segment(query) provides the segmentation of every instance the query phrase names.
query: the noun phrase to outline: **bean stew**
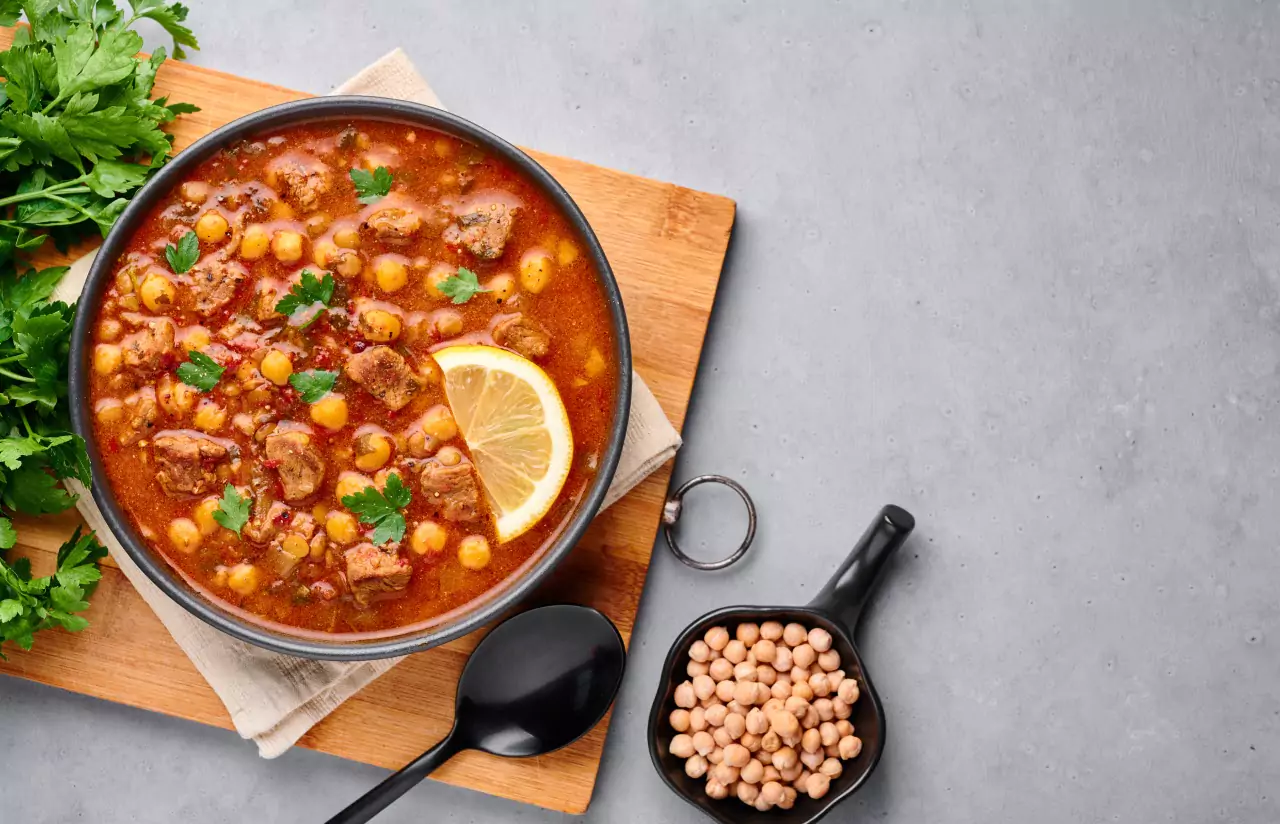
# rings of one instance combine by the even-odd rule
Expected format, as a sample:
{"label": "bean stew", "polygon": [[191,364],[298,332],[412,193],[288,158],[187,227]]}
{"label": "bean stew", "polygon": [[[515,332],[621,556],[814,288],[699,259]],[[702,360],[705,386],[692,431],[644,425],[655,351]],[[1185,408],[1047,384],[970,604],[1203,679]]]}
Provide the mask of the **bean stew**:
{"label": "bean stew", "polygon": [[[506,161],[458,138],[419,126],[371,119],[321,121],[285,127],[227,147],[201,164],[153,210],[116,261],[93,324],[89,398],[105,476],[121,508],[143,541],[200,591],[263,623],[311,633],[384,634],[440,619],[494,589],[550,545],[590,486],[609,435],[619,379],[608,302],[580,238],[552,201]],[[539,432],[520,441],[518,455],[530,454],[528,474],[472,448],[481,414],[495,414],[488,399],[463,412],[443,353],[498,363],[540,390],[524,394],[563,411],[565,445]],[[513,531],[502,517],[538,480],[548,449],[566,462],[563,483]]]}

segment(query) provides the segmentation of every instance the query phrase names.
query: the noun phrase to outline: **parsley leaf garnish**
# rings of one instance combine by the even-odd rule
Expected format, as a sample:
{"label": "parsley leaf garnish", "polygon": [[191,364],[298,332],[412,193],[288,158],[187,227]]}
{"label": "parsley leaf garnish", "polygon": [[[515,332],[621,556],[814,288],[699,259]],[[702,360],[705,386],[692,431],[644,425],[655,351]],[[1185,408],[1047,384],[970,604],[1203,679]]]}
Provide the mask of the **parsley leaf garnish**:
{"label": "parsley leaf garnish", "polygon": [[389,170],[379,165],[373,172],[361,169],[353,168],[348,172],[355,187],[359,202],[367,205],[375,202],[388,194],[393,182],[393,177]]}
{"label": "parsley leaf garnish", "polygon": [[490,292],[491,290],[480,286],[476,273],[464,267],[459,267],[456,274],[440,282],[437,288],[455,304],[463,304],[467,302],[477,294]]}
{"label": "parsley leaf garnish", "polygon": [[177,376],[184,383],[197,389],[202,392],[208,392],[216,386],[226,369],[221,366],[209,356],[196,350],[192,350],[189,354],[189,362],[180,365],[177,370]]}
{"label": "parsley leaf garnish", "polygon": [[406,530],[406,521],[399,510],[408,506],[412,499],[412,491],[404,486],[398,474],[392,473],[387,478],[384,490],[380,492],[376,487],[370,486],[357,493],[343,497],[342,503],[364,523],[375,527],[371,537],[372,544],[379,545],[402,540]]}
{"label": "parsley leaf garnish", "polygon": [[277,302],[275,311],[289,317],[291,324],[305,329],[318,318],[323,308],[327,308],[333,294],[335,283],[332,273],[325,273],[322,279],[318,279],[310,270],[303,270],[298,284],[293,285],[288,293]]}
{"label": "parsley leaf garnish", "polygon": [[219,502],[218,507],[213,513],[213,518],[217,523],[239,535],[249,517],[252,501],[250,496],[240,496],[232,485],[228,483],[224,487],[223,495]]}
{"label": "parsley leaf garnish", "polygon": [[176,246],[172,244],[166,244],[165,253],[166,258],[173,272],[177,274],[182,274],[188,271],[197,261],[199,257],[199,242],[195,231],[185,233]]}
{"label": "parsley leaf garnish", "polygon": [[50,577],[32,578],[29,560],[21,558],[8,565],[3,559],[3,552],[15,544],[16,534],[8,518],[0,518],[0,643],[11,641],[24,649],[31,649],[35,632],[58,625],[71,632],[81,631],[89,622],[79,614],[89,607],[88,601],[102,575],[97,562],[108,554],[90,533],[82,536],[79,528],[58,551],[56,572]]}
{"label": "parsley leaf garnish", "polygon": [[315,403],[331,391],[338,376],[337,371],[313,370],[290,374],[289,382],[301,395],[303,401],[309,404]]}

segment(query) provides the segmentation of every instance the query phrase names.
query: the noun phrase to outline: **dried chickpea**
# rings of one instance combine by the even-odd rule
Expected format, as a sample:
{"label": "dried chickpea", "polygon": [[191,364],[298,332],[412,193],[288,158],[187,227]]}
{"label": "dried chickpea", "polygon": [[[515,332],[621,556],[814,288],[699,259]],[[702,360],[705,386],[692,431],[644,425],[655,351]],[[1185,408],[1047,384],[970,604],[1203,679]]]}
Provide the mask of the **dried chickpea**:
{"label": "dried chickpea", "polygon": [[722,727],[713,727],[711,731],[713,739],[719,748],[723,748],[728,746],[733,743],[733,739],[725,729]]}
{"label": "dried chickpea", "polygon": [[783,781],[788,782],[795,782],[804,772],[804,766],[800,763],[797,757],[796,763],[793,765],[784,769],[780,769],[780,774]]}
{"label": "dried chickpea", "polygon": [[820,739],[822,746],[830,746],[839,742],[840,738],[836,725],[830,722],[824,722],[819,726]]}
{"label": "dried chickpea", "polygon": [[832,645],[833,639],[828,631],[820,627],[816,627],[808,631],[807,637],[807,641],[810,646],[815,652],[820,653],[830,650]]}
{"label": "dried chickpea", "polygon": [[728,642],[723,651],[725,658],[735,665],[744,662],[747,656],[747,650],[745,645],[742,641],[734,639]]}
{"label": "dried chickpea", "polygon": [[263,376],[272,383],[278,386],[285,386],[293,372],[292,361],[288,354],[278,349],[270,349],[263,358],[259,368]]}
{"label": "dried chickpea", "polygon": [[760,638],[776,642],[783,638],[783,626],[780,622],[774,621],[765,621],[760,626]]}
{"label": "dried chickpea", "polygon": [[761,749],[753,754],[753,757],[768,768],[771,766],[772,756],[771,752],[763,749],[763,737]]}
{"label": "dried chickpea", "polygon": [[840,665],[840,658],[839,653],[835,650],[829,650],[818,654],[817,661],[818,667],[826,672],[833,672],[839,669]]}
{"label": "dried chickpea", "polygon": [[669,717],[669,722],[671,726],[676,732],[681,733],[687,732],[690,728],[690,714],[688,710],[678,708],[671,713]]}
{"label": "dried chickpea", "polygon": [[766,639],[762,639],[755,642],[751,649],[755,657],[758,662],[769,664],[775,663],[777,657],[778,649],[773,641]]}
{"label": "dried chickpea", "polygon": [[816,752],[801,752],[799,756],[801,764],[809,771],[817,771],[828,756],[823,752],[821,746]]}
{"label": "dried chickpea", "polygon": [[760,626],[754,623],[744,623],[738,625],[735,631],[735,636],[737,640],[742,642],[747,647],[751,647],[759,641],[760,637]]}
{"label": "dried chickpea", "polygon": [[716,695],[721,701],[728,702],[734,700],[735,689],[736,683],[731,680],[717,682],[716,689]]}
{"label": "dried chickpea", "polygon": [[[794,666],[793,658],[791,650],[786,647],[775,647],[775,656],[772,664],[777,671],[781,673],[789,673]],[[758,652],[756,658],[760,658]]]}
{"label": "dried chickpea", "polygon": [[691,678],[701,675],[708,674],[710,668],[707,663],[690,660],[686,666],[686,674]]}
{"label": "dried chickpea", "polygon": [[770,731],[781,737],[792,737],[800,734],[800,724],[794,713],[784,710],[776,711],[769,715],[770,725]]}
{"label": "dried chickpea", "polygon": [[692,740],[695,750],[698,755],[705,756],[711,753],[716,747],[712,734],[705,731],[698,731],[692,736]]}
{"label": "dried chickpea", "polygon": [[846,702],[838,697],[832,699],[833,711],[836,718],[840,720],[848,719],[852,714],[852,707]]}
{"label": "dried chickpea", "polygon": [[727,680],[733,678],[733,666],[726,658],[721,658],[709,663],[709,675],[718,682]]}
{"label": "dried chickpea", "polygon": [[821,721],[825,722],[834,720],[834,712],[831,700],[827,698],[818,698],[813,701],[812,705],[817,712]]}
{"label": "dried chickpea", "polygon": [[852,735],[842,737],[838,743],[839,757],[844,760],[849,760],[855,758],[860,754],[862,747],[862,743],[861,739]]}
{"label": "dried chickpea", "polygon": [[761,747],[762,751],[772,754],[782,747],[781,738],[777,732],[771,730],[763,735],[761,741]]}
{"label": "dried chickpea", "polygon": [[708,797],[717,800],[723,800],[728,797],[729,791],[726,785],[721,784],[713,779],[710,779],[705,786],[705,792]]}
{"label": "dried chickpea", "polygon": [[270,238],[265,227],[259,224],[254,224],[247,227],[242,236],[239,251],[241,258],[248,260],[257,260],[263,258],[267,252],[270,245]]}
{"label": "dried chickpea", "polygon": [[816,709],[811,704],[806,711],[805,715],[801,720],[802,728],[806,730],[815,728],[821,723],[821,719]]}
{"label": "dried chickpea", "polygon": [[854,735],[854,727],[848,720],[839,720],[835,722],[837,731],[840,734],[841,738]]}
{"label": "dried chickpea", "polygon": [[758,705],[762,705],[772,698],[771,687],[757,681],[755,688],[756,692],[755,703]]}
{"label": "dried chickpea", "polygon": [[826,758],[817,771],[833,780],[837,779],[843,774],[843,766],[838,758]]}
{"label": "dried chickpea", "polygon": [[783,700],[791,696],[791,685],[789,679],[785,676],[779,676],[771,688],[771,695],[774,699]]}
{"label": "dried chickpea", "polygon": [[776,805],[779,809],[788,810],[792,809],[798,796],[798,791],[791,787],[783,787],[783,798]]}
{"label": "dried chickpea", "polygon": [[746,732],[740,737],[739,742],[754,754],[760,751],[761,740],[762,736]]}
{"label": "dried chickpea", "polygon": [[860,690],[855,679],[847,678],[840,682],[837,691],[837,696],[847,704],[851,705],[857,702],[860,696]]}
{"label": "dried chickpea", "polygon": [[706,774],[709,765],[703,756],[695,754],[687,759],[685,765],[685,772],[688,777],[696,779],[701,778]]}
{"label": "dried chickpea", "polygon": [[[705,708],[705,717],[708,725],[714,728],[723,726],[728,714],[727,708],[723,704],[715,703]],[[698,688],[695,682],[695,693]]]}
{"label": "dried chickpea", "polygon": [[228,221],[220,214],[214,211],[207,211],[196,223],[195,231],[199,240],[206,243],[213,243],[224,239],[229,229]]}
{"label": "dried chickpea", "polygon": [[801,746],[806,753],[816,753],[820,751],[823,745],[820,731],[816,729],[810,729],[805,731],[802,737]]}
{"label": "dried chickpea", "polygon": [[771,687],[777,681],[778,673],[772,667],[766,664],[760,664],[756,666],[757,682]]}
{"label": "dried chickpea", "polygon": [[692,683],[686,680],[677,686],[674,693],[674,700],[677,706],[681,708],[690,709],[696,706],[697,702],[697,698]]}
{"label": "dried chickpea", "polygon": [[272,253],[279,262],[286,263],[295,263],[302,258],[303,250],[303,237],[299,232],[285,230],[281,230],[274,233],[270,244]]}
{"label": "dried chickpea", "polygon": [[822,798],[828,793],[830,785],[830,779],[827,775],[820,773],[816,773],[811,775],[806,783],[807,793],[811,799],[818,800]]}
{"label": "dried chickpea", "polygon": [[781,772],[784,772],[790,767],[798,763],[798,756],[794,749],[783,746],[773,753],[773,765],[778,768]]}
{"label": "dried chickpea", "polygon": [[[800,775],[792,781],[792,786],[797,789],[800,793],[807,793],[807,784],[813,773],[807,769],[802,769]],[[801,767],[804,766],[802,762]]]}
{"label": "dried chickpea", "polygon": [[122,348],[113,344],[99,344],[95,346],[93,359],[95,372],[100,375],[111,375],[119,369],[122,363]]}
{"label": "dried chickpea", "polygon": [[735,712],[728,712],[723,723],[724,726],[734,740],[738,740],[745,734],[746,728],[745,718],[742,714]]}
{"label": "dried chickpea", "polygon": [[761,789],[761,798],[773,805],[777,805],[783,800],[784,794],[782,785],[775,780],[771,780],[764,784]]}
{"label": "dried chickpea", "polygon": [[808,633],[806,629],[801,625],[797,623],[789,623],[784,628],[783,635],[783,639],[787,646],[794,648],[806,642]]}
{"label": "dried chickpea", "polygon": [[705,717],[705,710],[700,707],[694,707],[689,711],[690,729],[694,733],[706,730],[708,727]]}
{"label": "dried chickpea", "polygon": [[754,682],[757,677],[755,666],[744,661],[734,665],[734,677],[739,681]]}
{"label": "dried chickpea", "polygon": [[791,669],[789,676],[792,682],[792,683],[807,682],[810,672],[807,668],[803,668],[796,666]]}
{"label": "dried chickpea", "polygon": [[731,700],[725,705],[727,710],[731,714],[736,714],[741,715],[745,718],[746,713],[749,712],[750,707],[746,707],[733,700]]}
{"label": "dried chickpea", "polygon": [[752,681],[738,681],[735,686],[732,699],[742,706],[748,707],[755,704],[756,694],[756,684]]}
{"label": "dried chickpea", "polygon": [[735,743],[731,743],[725,746],[724,759],[724,763],[740,769],[752,761],[751,755],[747,749],[739,744]]}
{"label": "dried chickpea", "polygon": [[831,685],[826,673],[817,673],[810,676],[808,684],[814,695],[820,697],[827,697],[831,692]]}
{"label": "dried chickpea", "polygon": [[443,551],[448,537],[447,529],[433,521],[423,521],[416,526],[411,537],[410,545],[414,552],[420,555],[435,554]]}
{"label": "dried chickpea", "polygon": [[694,755],[695,751],[692,739],[689,735],[683,734],[678,734],[672,738],[669,746],[669,750],[672,755],[683,759],[687,759]]}
{"label": "dried chickpea", "polygon": [[457,552],[459,561],[463,567],[474,571],[484,569],[491,560],[491,551],[487,539],[481,535],[471,535],[462,539]]}
{"label": "dried chickpea", "polygon": [[747,804],[753,804],[756,802],[760,792],[760,788],[755,784],[741,779],[736,786],[736,795],[739,800]]}
{"label": "dried chickpea", "polygon": [[801,680],[792,684],[792,695],[803,699],[810,702],[814,697],[813,691],[806,680]]}
{"label": "dried chickpea", "polygon": [[705,709],[717,703],[717,699],[713,697],[708,699],[699,699],[699,706]]}
{"label": "dried chickpea", "polygon": [[792,649],[794,663],[796,667],[808,669],[816,662],[817,654],[806,642]]}
{"label": "dried chickpea", "polygon": [[759,784],[764,774],[765,766],[758,761],[753,759],[748,756],[747,764],[741,766],[739,775],[740,781],[750,784]]}
{"label": "dried chickpea", "polygon": [[739,775],[739,769],[731,766],[722,762],[709,769],[709,774],[716,780],[728,786],[733,784],[738,781]]}
{"label": "dried chickpea", "polygon": [[692,660],[700,662],[706,662],[710,661],[710,649],[704,640],[698,640],[692,644],[689,652],[689,656]]}
{"label": "dried chickpea", "polygon": [[729,641],[729,636],[727,630],[722,627],[715,627],[707,631],[704,640],[712,650],[720,651],[724,650]]}
{"label": "dried chickpea", "polygon": [[786,711],[792,714],[798,719],[802,718],[809,707],[809,702],[798,696],[793,695],[785,700],[784,704]]}
{"label": "dried chickpea", "polygon": [[750,710],[745,719],[745,727],[747,732],[757,735],[762,735],[769,731],[769,721],[761,709],[755,708]]}

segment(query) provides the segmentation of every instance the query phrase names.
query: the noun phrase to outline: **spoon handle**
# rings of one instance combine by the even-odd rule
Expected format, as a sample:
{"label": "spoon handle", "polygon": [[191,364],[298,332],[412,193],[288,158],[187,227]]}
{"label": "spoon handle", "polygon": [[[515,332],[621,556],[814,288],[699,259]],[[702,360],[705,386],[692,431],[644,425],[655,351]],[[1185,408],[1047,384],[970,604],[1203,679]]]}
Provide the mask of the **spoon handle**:
{"label": "spoon handle", "polygon": [[456,724],[447,737],[411,763],[383,781],[329,820],[327,824],[363,824],[371,819],[457,753],[465,748],[458,743],[456,733],[458,728]]}
{"label": "spoon handle", "polygon": [[840,621],[851,635],[855,632],[861,613],[873,590],[880,572],[888,558],[903,544],[915,526],[915,519],[909,512],[895,505],[886,505],[880,511],[839,569],[809,606],[828,613]]}

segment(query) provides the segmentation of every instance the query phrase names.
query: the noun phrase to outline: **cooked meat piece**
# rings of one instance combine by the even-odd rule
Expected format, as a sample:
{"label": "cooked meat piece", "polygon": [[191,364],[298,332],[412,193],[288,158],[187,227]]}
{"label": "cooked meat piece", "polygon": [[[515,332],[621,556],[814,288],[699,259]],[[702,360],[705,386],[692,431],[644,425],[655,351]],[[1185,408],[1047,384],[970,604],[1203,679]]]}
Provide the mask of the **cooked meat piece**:
{"label": "cooked meat piece", "polygon": [[314,445],[309,434],[299,431],[287,431],[266,436],[265,447],[267,459],[274,463],[282,486],[284,499],[291,502],[303,499],[315,493],[323,481],[325,474],[325,464],[319,449]]}
{"label": "cooked meat piece", "polygon": [[332,173],[328,166],[318,161],[312,161],[305,164],[295,159],[288,159],[274,165],[269,172],[269,180],[285,201],[304,211],[312,211],[318,207],[320,198],[329,190]]}
{"label": "cooked meat piece", "polygon": [[378,594],[402,590],[408,585],[412,572],[411,564],[396,553],[380,549],[370,544],[366,543],[355,546],[344,553],[347,581],[356,602],[363,606],[368,604],[372,598]]}
{"label": "cooked meat piece", "polygon": [[[287,577],[300,562],[310,554],[310,543],[316,535],[316,524],[314,516],[307,512],[296,512],[286,530],[276,535],[264,556],[269,564],[280,577]],[[293,554],[299,549],[296,545],[300,538],[304,551],[302,555]]]}
{"label": "cooked meat piece", "polygon": [[175,325],[167,318],[155,318],[149,320],[140,330],[123,338],[123,360],[125,367],[139,377],[149,378],[169,369],[172,364],[175,335]]}
{"label": "cooked meat piece", "polygon": [[470,463],[464,462],[450,467],[433,461],[424,466],[419,477],[429,507],[439,516],[452,521],[469,521],[479,517],[479,489]]}
{"label": "cooked meat piece", "polygon": [[253,317],[260,322],[264,322],[282,318],[284,317],[274,309],[289,288],[272,279],[263,279],[258,282],[253,299],[252,306]]}
{"label": "cooked meat piece", "polygon": [[345,366],[345,371],[348,376],[393,411],[401,409],[411,401],[420,388],[404,358],[387,346],[375,346],[350,357]]}
{"label": "cooked meat piece", "polygon": [[448,227],[443,234],[444,241],[451,246],[464,246],[479,259],[492,260],[502,255],[511,230],[517,208],[500,201],[478,201],[458,210],[457,223]]}
{"label": "cooked meat piece", "polygon": [[189,274],[191,288],[195,298],[195,308],[198,314],[205,315],[215,312],[223,307],[232,300],[238,287],[248,278],[248,273],[239,262],[220,260],[215,258],[202,261],[192,268]]}
{"label": "cooked meat piece", "polygon": [[119,437],[119,443],[123,446],[130,446],[150,434],[157,417],[157,403],[155,390],[148,386],[127,397],[124,402],[125,411],[128,416],[128,425]]}
{"label": "cooked meat piece", "polygon": [[540,324],[522,314],[517,314],[497,323],[492,330],[492,336],[495,342],[510,349],[531,360],[546,356],[549,350],[550,335]]}
{"label": "cooked meat piece", "polygon": [[416,235],[421,227],[421,220],[418,214],[411,210],[394,207],[386,207],[375,212],[364,222],[362,226],[375,234],[379,239],[388,240],[408,239]]}
{"label": "cooked meat piece", "polygon": [[229,454],[227,448],[207,437],[181,433],[168,433],[157,437],[154,442],[154,452],[157,469],[156,478],[166,493],[171,496],[207,494],[217,488],[219,480],[217,473],[218,466],[228,460]]}
{"label": "cooked meat piece", "polygon": [[251,542],[261,544],[270,542],[276,537],[287,520],[290,509],[287,505],[279,501],[271,501],[264,507],[262,503],[270,499],[260,497],[255,500],[255,509],[254,513],[242,530],[242,535]]}

